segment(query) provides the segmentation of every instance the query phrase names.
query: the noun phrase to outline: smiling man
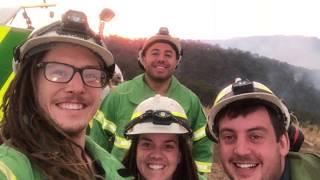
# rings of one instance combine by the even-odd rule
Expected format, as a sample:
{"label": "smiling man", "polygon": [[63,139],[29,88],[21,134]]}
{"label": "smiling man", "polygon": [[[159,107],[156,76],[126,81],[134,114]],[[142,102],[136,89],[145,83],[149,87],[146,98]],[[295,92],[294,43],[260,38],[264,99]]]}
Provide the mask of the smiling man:
{"label": "smiling man", "polygon": [[319,169],[320,165],[320,157],[315,154],[302,154],[295,152],[289,152],[290,147],[290,143],[287,131],[290,125],[290,115],[288,110],[284,103],[278,97],[274,95],[272,91],[262,84],[257,82],[245,81],[237,78],[236,82],[222,90],[218,95],[210,112],[208,120],[207,133],[212,139],[218,143],[219,156],[224,169],[230,178],[238,180],[244,179],[249,180],[310,180],[317,179],[320,175]]}
{"label": "smiling man", "polygon": [[118,169],[122,168],[121,163],[86,136],[86,127],[95,114],[100,104],[103,88],[108,85],[114,71],[114,62],[112,54],[102,45],[97,37],[88,27],[85,14],[81,12],[70,10],[63,16],[62,20],[48,25],[33,32],[28,39],[14,50],[14,67],[16,74],[4,98],[3,105],[4,115],[1,124],[1,138],[3,142],[0,148],[0,179],[34,180],[47,179],[81,180],[96,179],[123,179],[118,173]]}
{"label": "smiling man", "polygon": [[242,114],[235,118],[225,116],[220,120],[219,129],[219,154],[224,166],[228,173],[240,179],[278,179],[284,170],[285,158],[288,152],[288,139],[286,135],[279,137],[281,138],[276,137],[275,132],[269,119],[268,109],[262,106],[255,107],[251,106],[250,102],[246,102],[248,108],[246,110],[251,113],[246,114]]}
{"label": "smiling man", "polygon": [[130,141],[126,140],[123,136],[124,127],[130,119],[131,115],[138,104],[144,100],[157,94],[169,97],[179,102],[183,107],[189,118],[188,120],[193,130],[193,156],[198,167],[198,171],[205,173],[209,173],[211,169],[212,153],[212,142],[206,137],[205,130],[206,118],[200,100],[194,93],[179,82],[173,74],[181,61],[182,55],[182,49],[180,41],[177,38],[171,37],[167,28],[160,28],[159,33],[146,40],[138,56],[138,63],[145,72],[131,80],[121,84],[106,97],[102,105],[98,114],[93,122],[93,126],[90,130],[90,135],[96,142],[116,156],[119,160],[123,159],[125,152],[130,148]]}

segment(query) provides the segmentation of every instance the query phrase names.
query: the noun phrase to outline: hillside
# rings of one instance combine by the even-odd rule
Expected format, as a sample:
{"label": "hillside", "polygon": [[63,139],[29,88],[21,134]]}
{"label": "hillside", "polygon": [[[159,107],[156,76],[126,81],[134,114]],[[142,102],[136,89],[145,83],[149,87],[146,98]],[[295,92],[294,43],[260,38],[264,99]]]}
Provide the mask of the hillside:
{"label": "hillside", "polygon": [[224,48],[236,48],[245,51],[249,51],[264,56],[276,59],[282,61],[287,62],[294,65],[304,67],[311,69],[316,69],[320,70],[320,39],[314,37],[294,36],[277,36],[260,36],[240,38],[236,38],[224,40],[218,40],[206,41],[214,45],[217,44]]}
{"label": "hillside", "polygon": [[[211,106],[214,98],[219,90],[227,85],[237,77],[240,77],[261,82],[268,86],[278,95],[284,99],[290,108],[301,120],[320,124],[320,112],[316,108],[320,106],[320,91],[316,87],[310,74],[314,74],[314,71],[307,69],[290,65],[286,63],[235,49],[225,49],[198,41],[183,41],[184,55],[183,60],[176,72],[176,76],[188,87],[198,94],[202,102],[206,106]],[[123,72],[126,81],[143,71],[138,67],[137,58],[138,51],[144,41],[142,39],[130,40],[115,36],[111,36],[107,40],[108,47],[114,55],[117,63]]]}

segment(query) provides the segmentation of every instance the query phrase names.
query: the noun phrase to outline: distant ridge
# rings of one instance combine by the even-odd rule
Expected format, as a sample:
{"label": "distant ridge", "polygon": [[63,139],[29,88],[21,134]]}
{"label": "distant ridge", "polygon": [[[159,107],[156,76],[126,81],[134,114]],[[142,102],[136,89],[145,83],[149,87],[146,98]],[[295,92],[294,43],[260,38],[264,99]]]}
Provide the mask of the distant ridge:
{"label": "distant ridge", "polygon": [[[183,40],[182,45],[184,52],[182,60],[177,69],[175,75],[184,85],[188,87],[199,96],[201,101],[204,106],[211,106],[215,97],[219,90],[231,83],[237,77],[261,82],[271,88],[275,94],[284,99],[291,111],[295,112],[296,116],[302,121],[313,123],[320,124],[320,112],[318,109],[320,106],[320,70],[311,70],[306,68],[294,66],[287,63],[254,54],[237,49],[224,49],[217,45],[213,45],[199,41],[189,40]],[[138,74],[144,72],[138,67],[137,56],[139,49],[143,43],[143,39],[132,40],[115,36],[109,36],[106,40],[108,48],[113,54],[116,62],[122,71],[125,80],[131,79]]]}
{"label": "distant ridge", "polygon": [[207,43],[213,44],[217,44],[223,48],[234,48],[259,54],[260,55],[286,62],[290,64],[307,68],[312,69],[316,69],[320,70],[320,39],[315,37],[295,36],[288,36],[279,35],[275,36],[258,36],[239,38],[235,38],[224,40],[214,40],[204,41]]}

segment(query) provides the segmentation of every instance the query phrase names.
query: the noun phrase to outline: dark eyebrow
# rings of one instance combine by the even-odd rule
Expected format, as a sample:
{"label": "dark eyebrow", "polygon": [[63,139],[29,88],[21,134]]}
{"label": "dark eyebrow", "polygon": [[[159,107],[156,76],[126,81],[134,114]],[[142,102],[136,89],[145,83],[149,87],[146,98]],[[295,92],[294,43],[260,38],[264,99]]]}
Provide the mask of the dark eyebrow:
{"label": "dark eyebrow", "polygon": [[220,132],[218,133],[227,132],[234,132],[234,130],[230,128],[223,128],[219,130]]}
{"label": "dark eyebrow", "polygon": [[[248,132],[257,131],[261,131],[265,132],[268,130],[266,128],[259,126],[258,127],[254,127],[246,130]],[[229,128],[222,128],[220,131],[220,133],[225,132],[235,132],[233,129]]]}
{"label": "dark eyebrow", "polygon": [[164,142],[167,143],[171,143],[178,144],[178,142],[174,140],[168,140]]}
{"label": "dark eyebrow", "polygon": [[76,68],[85,69],[89,68],[89,69],[93,68],[94,69],[101,69],[101,66],[99,65],[86,65],[81,67],[77,67],[71,64],[59,62],[58,60],[51,59],[53,60],[49,59],[43,59],[42,62],[52,63],[63,64],[71,66]]}
{"label": "dark eyebrow", "polygon": [[[154,142],[149,138],[145,137],[141,137],[140,140],[141,141],[142,140],[150,142]],[[163,141],[166,143],[172,143],[170,142],[177,144],[179,143],[175,140],[172,140],[170,139],[168,140]]]}
{"label": "dark eyebrow", "polygon": [[102,68],[98,65],[99,66],[95,65],[88,65],[80,68],[83,69],[93,69],[91,68],[96,69],[100,69]]}
{"label": "dark eyebrow", "polygon": [[267,129],[263,127],[259,126],[257,127],[248,129],[247,131],[249,132],[256,131],[260,131],[267,132]]}
{"label": "dark eyebrow", "polygon": [[148,141],[152,142],[152,140],[146,137],[140,137],[140,140]]}
{"label": "dark eyebrow", "polygon": [[174,50],[165,50],[166,53],[174,53]]}
{"label": "dark eyebrow", "polygon": [[[175,50],[165,50],[165,53],[172,53],[173,55],[174,51]],[[161,50],[157,48],[153,49],[151,49],[151,52],[157,51],[156,52]]]}
{"label": "dark eyebrow", "polygon": [[151,52],[156,51],[160,51],[160,49],[156,48],[152,49],[151,48]]}

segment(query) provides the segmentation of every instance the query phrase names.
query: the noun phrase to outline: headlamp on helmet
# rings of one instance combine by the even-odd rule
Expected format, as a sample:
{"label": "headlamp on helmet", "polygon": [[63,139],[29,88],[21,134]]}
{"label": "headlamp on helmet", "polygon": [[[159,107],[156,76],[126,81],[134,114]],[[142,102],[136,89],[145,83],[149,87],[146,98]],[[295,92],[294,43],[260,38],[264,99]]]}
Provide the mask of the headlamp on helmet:
{"label": "headlamp on helmet", "polygon": [[238,78],[239,79],[236,79],[235,83],[232,84],[232,90],[235,95],[244,93],[253,92],[254,90],[253,82],[246,80],[242,80]]}
{"label": "headlamp on helmet", "polygon": [[62,23],[61,30],[64,31],[68,31],[80,33],[87,33],[88,26],[87,17],[84,13],[79,11],[69,10],[62,16]]}
{"label": "headlamp on helmet", "polygon": [[186,114],[180,104],[174,100],[160,95],[155,96],[147,99],[139,104],[132,115],[131,120],[128,124],[125,129],[124,135],[129,138],[133,135],[151,133],[156,133],[179,134],[187,134],[191,135],[192,131],[188,123]]}
{"label": "headlamp on helmet", "polygon": [[[126,125],[125,130],[125,135],[127,138],[129,134],[141,134],[144,132],[134,132],[134,126],[138,124],[147,123],[149,123],[149,126],[152,126],[158,128],[153,131],[149,131],[149,133],[170,133],[183,134],[187,134],[191,135],[192,134],[192,130],[188,124],[187,123],[187,119],[173,115],[171,112],[164,110],[159,110],[155,111],[151,110],[148,110],[143,114],[133,119]],[[172,127],[173,131],[169,131],[170,127],[171,126],[180,126],[184,128],[186,130],[178,131],[174,131],[174,127],[173,129]],[[147,126],[144,127],[147,128]]]}
{"label": "headlamp on helmet", "polygon": [[168,35],[169,37],[169,31],[167,27],[160,27],[158,34],[159,35]]}

